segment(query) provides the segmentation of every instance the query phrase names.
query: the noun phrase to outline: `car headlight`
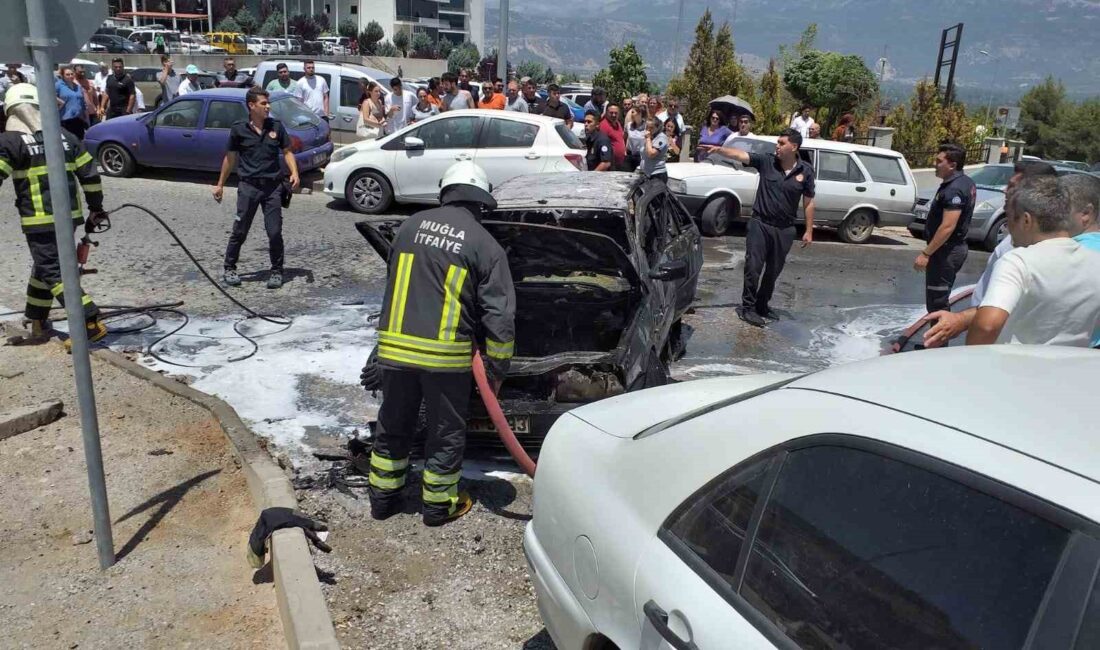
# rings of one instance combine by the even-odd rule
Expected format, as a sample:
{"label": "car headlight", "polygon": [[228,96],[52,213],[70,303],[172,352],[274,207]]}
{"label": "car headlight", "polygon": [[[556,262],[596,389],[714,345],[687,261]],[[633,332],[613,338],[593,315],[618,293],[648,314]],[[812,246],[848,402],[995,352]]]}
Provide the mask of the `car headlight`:
{"label": "car headlight", "polygon": [[676,179],[669,179],[666,184],[671,192],[681,194],[685,194],[687,190],[686,182],[682,180]]}
{"label": "car headlight", "polygon": [[994,212],[1000,207],[999,203],[986,200],[979,203],[975,208],[975,212]]}
{"label": "car headlight", "polygon": [[330,162],[339,162],[353,155],[357,150],[355,146],[349,145],[350,146],[345,146],[338,149],[331,155]]}

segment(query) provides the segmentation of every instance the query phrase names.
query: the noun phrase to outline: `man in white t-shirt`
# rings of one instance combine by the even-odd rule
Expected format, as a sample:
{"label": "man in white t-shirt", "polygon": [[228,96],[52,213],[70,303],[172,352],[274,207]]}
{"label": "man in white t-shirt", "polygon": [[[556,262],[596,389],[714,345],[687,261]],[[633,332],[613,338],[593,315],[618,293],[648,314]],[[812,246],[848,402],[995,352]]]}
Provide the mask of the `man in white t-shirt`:
{"label": "man in white t-shirt", "polygon": [[810,115],[811,106],[805,104],[802,108],[799,114],[794,117],[791,122],[790,127],[798,131],[802,136],[804,140],[810,138],[810,127],[816,123]]}
{"label": "man in white t-shirt", "polygon": [[386,121],[384,133],[388,135],[402,129],[408,124],[408,120],[412,113],[413,107],[418,103],[414,93],[403,90],[402,82],[399,77],[394,77],[390,80],[391,94],[385,98],[385,105]]}
{"label": "man in white t-shirt", "polygon": [[323,119],[327,121],[330,115],[329,106],[329,87],[324,78],[315,74],[315,63],[311,59],[303,62],[304,76],[297,80],[297,84],[300,98],[310,110]]}
{"label": "man in white t-shirt", "polygon": [[1090,347],[1100,325],[1100,256],[1071,238],[1072,224],[1069,194],[1055,177],[1031,177],[1023,179],[1006,200],[1007,226],[1016,246],[996,264],[986,293],[967,334],[967,345],[999,343],[1046,344]]}

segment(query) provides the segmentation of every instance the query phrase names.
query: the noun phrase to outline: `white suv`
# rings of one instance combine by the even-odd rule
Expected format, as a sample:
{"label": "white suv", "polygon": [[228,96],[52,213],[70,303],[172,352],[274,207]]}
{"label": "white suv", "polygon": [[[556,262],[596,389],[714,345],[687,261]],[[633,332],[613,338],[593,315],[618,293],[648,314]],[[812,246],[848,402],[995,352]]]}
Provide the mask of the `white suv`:
{"label": "white suv", "polygon": [[395,202],[435,204],[438,200],[439,183],[445,171],[457,161],[472,160],[485,170],[491,184],[495,186],[511,178],[525,174],[580,171],[584,165],[585,147],[560,119],[524,113],[489,110],[462,110],[447,112],[416,123],[382,139],[362,141],[336,150],[324,172],[324,191],[326,195],[346,200],[355,211],[373,214],[382,213]]}
{"label": "white suv", "polygon": [[[903,155],[893,150],[818,139],[806,139],[800,149],[801,158],[813,165],[816,175],[815,225],[836,227],[841,239],[850,243],[863,243],[870,239],[875,226],[907,226],[912,218],[916,197],[916,183]],[[702,232],[709,236],[723,235],[732,219],[751,217],[759,178],[755,170],[716,154],[700,163],[668,164],[669,187],[699,221]],[[730,145],[752,152],[774,153],[777,136],[754,136],[736,137]],[[803,220],[800,207],[799,221]]]}

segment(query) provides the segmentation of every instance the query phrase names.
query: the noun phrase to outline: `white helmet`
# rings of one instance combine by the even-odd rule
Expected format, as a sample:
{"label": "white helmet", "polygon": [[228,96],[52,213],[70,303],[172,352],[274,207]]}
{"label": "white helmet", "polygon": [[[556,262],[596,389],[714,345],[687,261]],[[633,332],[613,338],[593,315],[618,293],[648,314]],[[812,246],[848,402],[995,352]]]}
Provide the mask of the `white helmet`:
{"label": "white helmet", "polygon": [[39,107],[39,101],[37,88],[33,84],[25,83],[19,83],[11,86],[7,91],[3,99],[6,111],[10,111],[17,106],[23,104],[30,104],[36,107]]}
{"label": "white helmet", "polygon": [[484,204],[488,210],[496,209],[496,200],[491,196],[492,187],[488,180],[487,175],[481,167],[472,161],[461,161],[454,164],[447,169],[440,181],[440,203],[446,203],[456,201],[466,201]]}

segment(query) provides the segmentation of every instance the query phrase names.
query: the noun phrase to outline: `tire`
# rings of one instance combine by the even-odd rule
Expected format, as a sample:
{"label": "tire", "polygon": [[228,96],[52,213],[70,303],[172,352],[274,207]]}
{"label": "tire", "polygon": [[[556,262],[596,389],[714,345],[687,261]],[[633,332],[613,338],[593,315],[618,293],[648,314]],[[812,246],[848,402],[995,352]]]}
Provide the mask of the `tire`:
{"label": "tire", "polygon": [[724,235],[728,229],[730,222],[731,205],[736,203],[728,196],[719,196],[711,199],[705,204],[700,214],[700,227],[703,234],[709,237],[715,237]]}
{"label": "tire", "polygon": [[838,228],[838,234],[843,242],[855,244],[861,244],[867,242],[872,236],[875,225],[875,217],[872,211],[863,209],[855,211],[847,216]]}
{"label": "tire", "polygon": [[367,214],[380,214],[389,208],[393,201],[393,194],[391,186],[384,176],[377,172],[370,170],[361,170],[352,174],[347,183],[345,191],[345,197],[347,201],[356,212]]}
{"label": "tire", "polygon": [[983,249],[992,253],[1008,233],[1007,230],[1006,219],[1002,214],[991,226],[983,242]]}
{"label": "tire", "polygon": [[104,175],[112,177],[131,177],[136,169],[136,163],[133,157],[122,145],[112,142],[101,144],[97,152],[97,161]]}

